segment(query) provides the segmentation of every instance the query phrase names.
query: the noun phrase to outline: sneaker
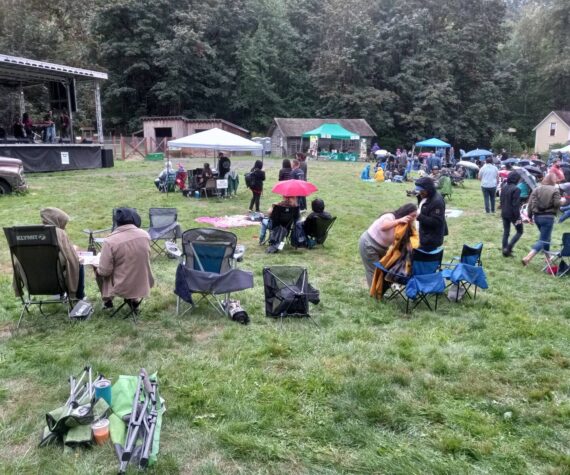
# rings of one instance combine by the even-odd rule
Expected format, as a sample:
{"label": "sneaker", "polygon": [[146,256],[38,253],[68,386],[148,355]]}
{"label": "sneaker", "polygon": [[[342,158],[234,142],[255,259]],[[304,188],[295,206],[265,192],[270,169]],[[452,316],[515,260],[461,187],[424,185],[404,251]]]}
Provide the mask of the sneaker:
{"label": "sneaker", "polygon": [[111,311],[114,309],[114,305],[112,300],[106,300],[108,301],[103,301],[103,310],[107,311]]}

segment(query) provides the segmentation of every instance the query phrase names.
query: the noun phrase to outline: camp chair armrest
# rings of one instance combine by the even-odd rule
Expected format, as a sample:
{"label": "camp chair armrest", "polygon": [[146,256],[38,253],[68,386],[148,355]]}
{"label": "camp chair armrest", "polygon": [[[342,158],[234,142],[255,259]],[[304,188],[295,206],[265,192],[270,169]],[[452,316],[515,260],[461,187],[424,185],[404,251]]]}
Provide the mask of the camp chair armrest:
{"label": "camp chair armrest", "polygon": [[107,228],[99,230],[83,229],[82,232],[89,235],[102,233],[104,232],[108,232],[112,231],[112,228]]}
{"label": "camp chair armrest", "polygon": [[461,258],[458,256],[454,256],[451,260],[450,262],[445,263],[441,263],[441,267],[449,267],[456,266],[459,261],[460,263]]}

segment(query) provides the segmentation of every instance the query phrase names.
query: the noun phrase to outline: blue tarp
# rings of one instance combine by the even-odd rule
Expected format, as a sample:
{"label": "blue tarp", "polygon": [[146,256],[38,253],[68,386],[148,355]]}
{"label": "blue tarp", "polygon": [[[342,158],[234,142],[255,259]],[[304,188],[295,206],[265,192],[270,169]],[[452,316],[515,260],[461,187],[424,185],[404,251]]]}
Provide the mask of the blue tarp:
{"label": "blue tarp", "polygon": [[420,147],[426,147],[445,148],[449,148],[452,146],[451,145],[439,139],[435,138],[432,138],[422,141],[416,143],[415,146]]}

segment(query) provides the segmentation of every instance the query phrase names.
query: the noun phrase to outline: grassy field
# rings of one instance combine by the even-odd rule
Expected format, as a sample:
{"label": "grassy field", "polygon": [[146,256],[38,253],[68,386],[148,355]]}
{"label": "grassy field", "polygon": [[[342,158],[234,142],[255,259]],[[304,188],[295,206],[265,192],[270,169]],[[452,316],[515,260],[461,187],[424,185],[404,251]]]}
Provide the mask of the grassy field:
{"label": "grassy field", "polygon": [[[110,445],[63,456],[61,448],[36,448],[46,412],[66,400],[67,377],[88,363],[114,380],[119,374],[137,374],[139,367],[158,372],[166,408],[158,463],[149,473],[222,474],[324,474],[529,473],[570,474],[570,307],[566,299],[568,282],[542,274],[540,258],[524,269],[519,261],[538,234],[528,225],[512,260],[501,257],[500,246],[502,228],[499,216],[486,215],[477,181],[467,182],[465,189],[456,189],[449,207],[465,210],[461,218],[449,219],[444,261],[459,254],[463,243],[484,242],[483,260],[491,288],[478,294],[477,301],[442,302],[436,314],[420,309],[407,318],[398,302],[378,303],[368,297],[358,251],[358,237],[378,215],[409,200],[404,191],[410,185],[361,183],[358,177],[362,164],[309,162],[309,179],[317,184],[330,212],[339,217],[325,247],[309,251],[288,249],[276,255],[268,255],[257,244],[257,227],[233,229],[247,249],[242,268],[254,271],[255,288],[236,295],[253,320],[247,328],[220,317],[204,306],[184,317],[176,318],[173,288],[176,261],[158,257],[151,261],[157,284],[145,304],[139,325],[123,320],[110,320],[101,312],[93,276],[87,272],[87,294],[96,304],[96,314],[86,323],[70,324],[63,314],[30,320],[17,335],[10,331],[20,311],[11,289],[11,267],[5,239],[0,239],[0,474],[116,474],[117,460]],[[242,183],[237,199],[225,201],[185,199],[180,194],[160,195],[151,183],[161,168],[157,163],[126,162],[109,169],[29,176],[30,193],[0,199],[0,224],[37,224],[42,206],[58,206],[71,215],[68,231],[73,243],[85,247],[88,242],[81,229],[108,227],[113,206],[128,205],[139,209],[146,225],[148,207],[177,206],[183,229],[198,226],[195,217],[245,213],[251,196]],[[313,311],[318,328],[306,320],[292,319],[283,324],[264,317],[261,269],[267,264],[299,264],[308,267],[311,282],[321,291],[321,303]],[[268,160],[266,190],[276,181],[279,163]],[[240,172],[250,168],[252,159],[233,159]],[[275,197],[268,192],[261,199],[265,209]],[[559,243],[564,226],[555,227],[554,240]]]}

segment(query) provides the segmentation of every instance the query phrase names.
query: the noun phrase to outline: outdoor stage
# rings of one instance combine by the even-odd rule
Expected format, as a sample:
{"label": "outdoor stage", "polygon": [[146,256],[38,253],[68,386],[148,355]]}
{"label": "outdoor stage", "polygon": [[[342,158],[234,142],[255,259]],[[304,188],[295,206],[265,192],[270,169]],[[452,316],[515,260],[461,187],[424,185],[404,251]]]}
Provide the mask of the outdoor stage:
{"label": "outdoor stage", "polygon": [[[102,156],[103,154],[101,145],[73,144],[0,144],[0,156],[15,158],[22,160],[25,172],[46,172],[100,168],[104,166]],[[112,166],[112,163],[105,165]]]}

